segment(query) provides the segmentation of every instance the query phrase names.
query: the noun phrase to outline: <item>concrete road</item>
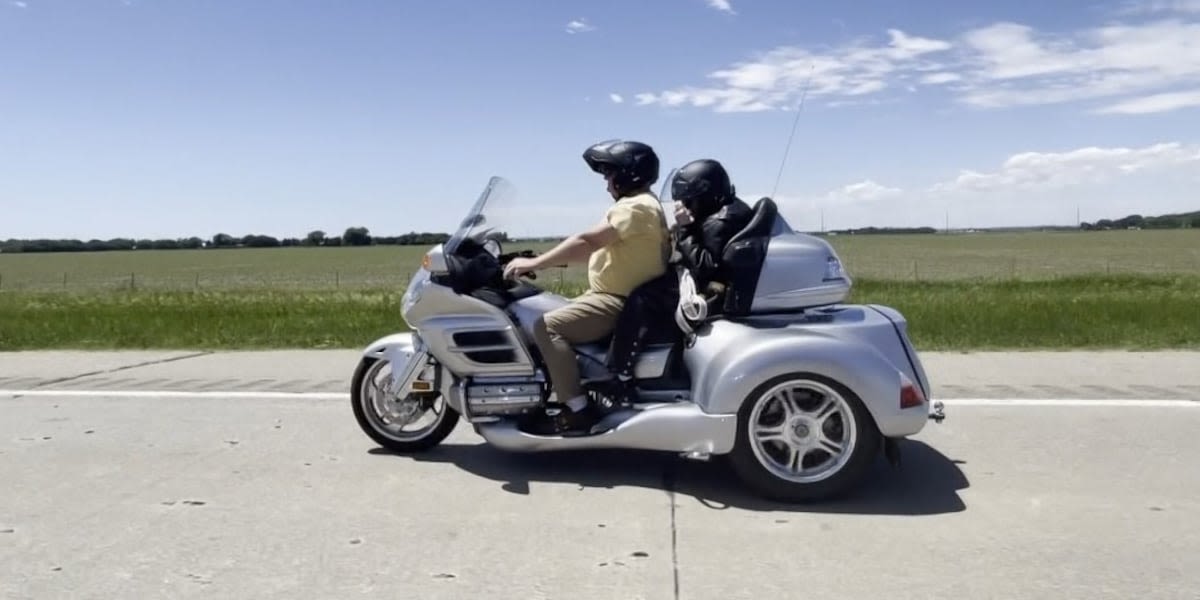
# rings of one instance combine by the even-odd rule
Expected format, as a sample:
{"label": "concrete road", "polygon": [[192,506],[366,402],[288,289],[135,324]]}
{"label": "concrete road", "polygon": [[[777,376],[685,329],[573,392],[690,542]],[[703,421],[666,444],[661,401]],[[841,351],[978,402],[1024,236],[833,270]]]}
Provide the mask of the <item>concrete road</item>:
{"label": "concrete road", "polygon": [[[482,445],[464,424],[438,450],[414,458],[384,454],[358,430],[343,395],[354,352],[200,354],[180,353],[0,353],[0,533],[0,598],[840,598],[1200,598],[1200,354],[928,355],[929,373],[948,402],[948,420],[906,443],[903,471],[877,464],[872,480],[854,499],[800,507],[769,504],[743,493],[724,465],[686,462],[669,455],[617,452],[525,456],[504,454]],[[1076,398],[1116,398],[1112,403],[1057,402]],[[288,398],[259,392],[308,392]],[[1047,400],[1033,405],[1011,401],[1023,398]]]}

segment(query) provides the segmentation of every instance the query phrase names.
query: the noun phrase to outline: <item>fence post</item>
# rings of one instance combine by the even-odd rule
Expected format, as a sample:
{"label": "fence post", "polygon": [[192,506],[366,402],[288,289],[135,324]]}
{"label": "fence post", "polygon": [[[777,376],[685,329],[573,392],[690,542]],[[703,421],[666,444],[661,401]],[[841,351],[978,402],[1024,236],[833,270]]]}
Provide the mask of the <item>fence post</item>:
{"label": "fence post", "polygon": [[135,273],[131,271],[130,284],[130,289],[132,290],[136,289],[136,280]]}
{"label": "fence post", "polygon": [[913,262],[913,266],[914,280],[919,280],[919,273],[918,262],[919,261],[915,260]]}
{"label": "fence post", "polygon": [[335,270],[335,289],[340,289],[340,270]]}
{"label": "fence post", "polygon": [[62,283],[63,289],[67,289],[67,281],[68,277],[67,272],[64,272],[63,275]]}

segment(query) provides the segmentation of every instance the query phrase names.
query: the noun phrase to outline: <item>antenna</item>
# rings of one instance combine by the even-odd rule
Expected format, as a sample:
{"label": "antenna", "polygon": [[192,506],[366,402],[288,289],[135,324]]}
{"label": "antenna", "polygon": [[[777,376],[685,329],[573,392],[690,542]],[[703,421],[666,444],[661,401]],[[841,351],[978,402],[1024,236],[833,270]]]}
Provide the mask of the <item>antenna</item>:
{"label": "antenna", "polygon": [[797,108],[797,113],[793,123],[792,129],[788,139],[783,158],[771,195],[771,199],[775,197],[787,160],[798,123],[801,112],[804,105],[808,89],[815,67],[815,62],[810,65],[810,73],[803,89],[802,96]]}

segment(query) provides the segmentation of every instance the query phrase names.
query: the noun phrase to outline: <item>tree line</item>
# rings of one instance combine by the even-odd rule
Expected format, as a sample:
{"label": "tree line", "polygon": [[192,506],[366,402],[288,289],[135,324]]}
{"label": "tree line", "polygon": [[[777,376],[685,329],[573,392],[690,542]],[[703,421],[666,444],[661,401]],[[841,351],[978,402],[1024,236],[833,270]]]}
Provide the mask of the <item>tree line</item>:
{"label": "tree line", "polygon": [[445,233],[413,232],[396,236],[372,236],[366,227],[349,227],[341,236],[328,236],[324,231],[318,230],[310,232],[303,238],[290,237],[281,239],[267,235],[253,234],[237,237],[226,233],[219,233],[208,239],[193,237],[174,239],[146,239],[116,238],[105,240],[93,239],[85,241],[76,239],[10,239],[0,241],[0,252],[9,253],[116,251],[127,250],[163,250],[221,248],[320,247],[360,246],[379,245],[414,245],[429,246],[447,241],[451,235]]}
{"label": "tree line", "polygon": [[1141,215],[1130,215],[1116,220],[1102,219],[1094,223],[1081,223],[1080,228],[1086,230],[1104,230],[1137,228],[1144,229],[1169,229],[1192,228],[1200,229],[1200,211],[1194,212],[1145,217]]}

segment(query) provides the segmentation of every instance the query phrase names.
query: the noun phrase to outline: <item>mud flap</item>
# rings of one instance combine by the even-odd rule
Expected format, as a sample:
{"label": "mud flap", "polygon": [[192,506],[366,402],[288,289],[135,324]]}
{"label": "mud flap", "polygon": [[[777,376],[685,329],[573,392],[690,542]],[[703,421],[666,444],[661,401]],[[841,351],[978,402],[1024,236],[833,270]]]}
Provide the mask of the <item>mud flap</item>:
{"label": "mud flap", "polygon": [[883,447],[884,455],[890,466],[896,469],[902,470],[901,451],[898,443],[898,439],[890,437],[885,437]]}

